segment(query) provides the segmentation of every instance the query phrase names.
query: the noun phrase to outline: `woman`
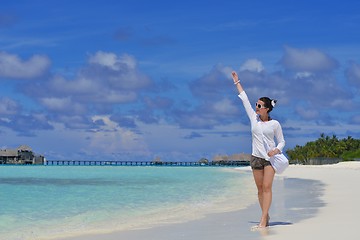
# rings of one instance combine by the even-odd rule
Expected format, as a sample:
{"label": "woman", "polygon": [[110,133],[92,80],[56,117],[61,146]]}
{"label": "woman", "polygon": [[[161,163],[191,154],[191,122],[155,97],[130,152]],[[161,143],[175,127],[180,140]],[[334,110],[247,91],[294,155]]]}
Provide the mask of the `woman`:
{"label": "woman", "polygon": [[[250,163],[255,181],[258,191],[258,198],[262,213],[260,222],[255,228],[264,228],[269,226],[269,211],[272,200],[272,185],[275,173],[275,171],[268,160],[271,157],[281,152],[285,145],[285,141],[283,135],[281,126],[278,121],[271,119],[269,114],[275,105],[276,101],[264,96],[258,100],[255,105],[256,111],[254,111],[243,88],[240,83],[237,73],[233,71],[232,74],[233,81],[237,88],[239,93],[239,97],[242,101],[247,114],[251,122],[252,140],[252,154]],[[266,152],[265,143],[270,147],[270,151]],[[274,139],[276,137],[277,145],[275,143]]]}

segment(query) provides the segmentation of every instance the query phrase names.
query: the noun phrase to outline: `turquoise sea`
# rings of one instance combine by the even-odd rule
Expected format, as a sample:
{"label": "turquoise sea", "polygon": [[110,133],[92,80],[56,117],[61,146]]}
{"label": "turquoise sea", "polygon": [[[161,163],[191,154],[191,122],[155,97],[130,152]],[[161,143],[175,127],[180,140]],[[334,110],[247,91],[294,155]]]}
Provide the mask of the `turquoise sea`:
{"label": "turquoise sea", "polygon": [[119,230],[145,228],[160,224],[186,221],[204,216],[204,214],[244,208],[257,201],[251,174],[243,171],[237,171],[231,168],[213,167],[156,167],[106,166],[0,166],[0,239],[14,240],[19,239],[50,239],[86,233],[101,233]]}

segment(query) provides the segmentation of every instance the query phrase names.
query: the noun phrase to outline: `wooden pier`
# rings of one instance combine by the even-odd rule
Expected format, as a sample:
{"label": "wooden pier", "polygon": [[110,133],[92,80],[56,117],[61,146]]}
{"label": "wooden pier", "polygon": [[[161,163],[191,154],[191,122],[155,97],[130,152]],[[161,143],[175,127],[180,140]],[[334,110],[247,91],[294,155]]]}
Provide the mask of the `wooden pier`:
{"label": "wooden pier", "polygon": [[207,164],[196,162],[162,162],[140,161],[97,161],[65,160],[47,160],[43,165],[52,166],[200,166],[249,166],[249,161],[227,161],[226,163],[222,162],[221,163],[217,162],[210,162]]}

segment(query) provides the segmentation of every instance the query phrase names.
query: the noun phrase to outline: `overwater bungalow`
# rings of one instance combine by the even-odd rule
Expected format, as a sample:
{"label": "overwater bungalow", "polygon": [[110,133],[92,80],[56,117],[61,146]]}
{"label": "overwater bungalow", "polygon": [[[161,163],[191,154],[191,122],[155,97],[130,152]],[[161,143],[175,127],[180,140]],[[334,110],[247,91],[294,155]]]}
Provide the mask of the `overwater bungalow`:
{"label": "overwater bungalow", "polygon": [[40,155],[35,155],[35,154],[30,147],[25,145],[22,145],[15,149],[1,149],[0,152],[0,164],[13,164],[20,165],[33,164],[40,165],[44,164],[45,159],[44,156]]}
{"label": "overwater bungalow", "polygon": [[215,155],[212,161],[212,165],[225,165],[229,166],[235,165],[239,166],[248,165],[250,164],[251,154],[241,153],[237,154],[234,154],[229,156],[227,155]]}

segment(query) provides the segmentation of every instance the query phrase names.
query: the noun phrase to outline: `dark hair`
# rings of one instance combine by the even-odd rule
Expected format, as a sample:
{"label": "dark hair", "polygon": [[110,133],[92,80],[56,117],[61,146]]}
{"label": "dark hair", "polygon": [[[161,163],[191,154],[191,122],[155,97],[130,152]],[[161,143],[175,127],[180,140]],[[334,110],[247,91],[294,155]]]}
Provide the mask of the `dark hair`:
{"label": "dark hair", "polygon": [[[276,104],[277,100],[273,99],[271,99],[268,97],[262,97],[258,99],[264,102],[264,107],[268,108],[268,111],[266,112],[270,113],[272,111]],[[271,120],[270,114],[269,116],[269,120]]]}

